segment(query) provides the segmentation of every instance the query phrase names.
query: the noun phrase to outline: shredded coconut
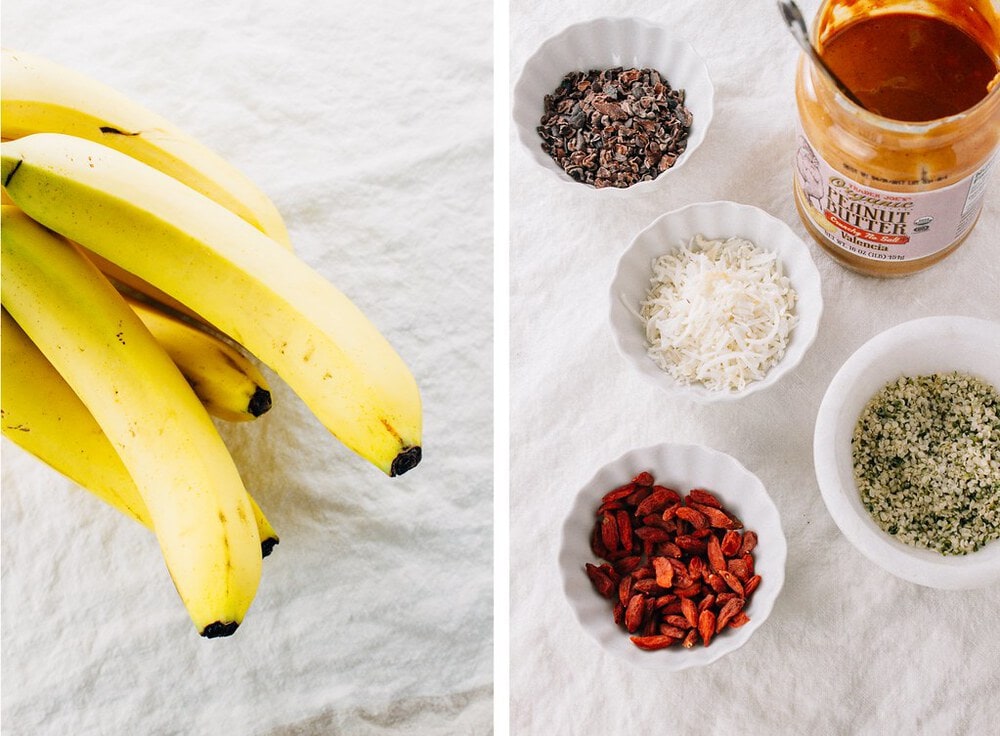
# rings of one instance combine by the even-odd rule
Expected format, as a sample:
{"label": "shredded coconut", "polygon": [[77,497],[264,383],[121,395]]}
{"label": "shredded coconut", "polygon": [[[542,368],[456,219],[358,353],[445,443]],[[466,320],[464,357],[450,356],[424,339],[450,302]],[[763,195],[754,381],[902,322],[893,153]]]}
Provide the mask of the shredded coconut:
{"label": "shredded coconut", "polygon": [[682,384],[699,383],[713,390],[741,390],[750,383],[761,379],[784,355],[791,332],[797,322],[794,312],[796,294],[776,254],[758,247],[748,239],[737,237],[711,240],[697,234],[691,242],[655,259],[652,266],[651,288],[641,305],[640,316],[645,322],[649,355],[660,368]]}

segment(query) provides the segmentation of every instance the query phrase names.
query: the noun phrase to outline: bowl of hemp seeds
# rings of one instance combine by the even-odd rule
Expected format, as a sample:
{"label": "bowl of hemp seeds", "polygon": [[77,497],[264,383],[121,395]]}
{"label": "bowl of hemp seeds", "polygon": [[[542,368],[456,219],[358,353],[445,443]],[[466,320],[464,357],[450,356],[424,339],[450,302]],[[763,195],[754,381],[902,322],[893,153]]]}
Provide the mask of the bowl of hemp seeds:
{"label": "bowl of hemp seeds", "polygon": [[577,188],[630,193],[649,191],[686,163],[704,139],[713,115],[714,88],[703,60],[689,43],[670,34],[665,28],[638,18],[600,18],[567,27],[544,42],[524,65],[513,91],[513,117],[517,134],[530,156],[558,179]]}
{"label": "bowl of hemp seeds", "polygon": [[830,383],[817,414],[814,436],[814,466],[822,497],[832,517],[846,538],[871,561],[899,578],[928,587],[957,590],[982,587],[1000,582],[1000,322],[963,316],[935,316],[904,322],[869,339],[844,363]]}

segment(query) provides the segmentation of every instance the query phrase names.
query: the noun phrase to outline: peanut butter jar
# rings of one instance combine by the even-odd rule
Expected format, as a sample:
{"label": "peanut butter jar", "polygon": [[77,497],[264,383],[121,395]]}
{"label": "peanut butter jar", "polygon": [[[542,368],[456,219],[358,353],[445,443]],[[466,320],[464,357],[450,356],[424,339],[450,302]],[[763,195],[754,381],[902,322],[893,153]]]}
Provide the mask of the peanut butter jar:
{"label": "peanut butter jar", "polygon": [[877,277],[905,276],[927,268],[954,252],[972,230],[980,214],[991,170],[996,168],[1000,138],[1000,17],[989,0],[824,0],[812,25],[813,42],[820,55],[862,104],[854,103],[803,55],[798,64],[795,89],[800,129],[794,161],[794,200],[805,227],[830,256],[849,269]]}

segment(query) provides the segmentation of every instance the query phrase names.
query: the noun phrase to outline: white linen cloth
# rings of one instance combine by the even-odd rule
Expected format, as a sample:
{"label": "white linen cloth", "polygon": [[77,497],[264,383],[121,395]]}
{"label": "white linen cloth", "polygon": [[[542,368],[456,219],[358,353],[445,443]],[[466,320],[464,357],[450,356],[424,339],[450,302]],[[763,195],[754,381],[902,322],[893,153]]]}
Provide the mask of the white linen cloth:
{"label": "white linen cloth", "polygon": [[[868,561],[840,533],[822,501],[812,465],[812,430],[822,395],[840,365],[865,341],[886,328],[922,316],[956,314],[1000,320],[1000,200],[995,173],[978,226],[954,254],[928,271],[895,281],[861,277],[839,266],[812,241],[797,217],[790,188],[795,140],[794,67],[799,53],[773,2],[643,0],[621,3],[510,0],[510,87],[527,59],[543,41],[572,23],[606,15],[637,16],[662,24],[690,42],[705,60],[716,89],[715,116],[703,145],[659,192],[623,200],[561,185],[528,156],[510,131],[511,482],[510,486],[511,734],[597,734],[996,734],[1000,677],[1000,629],[993,625],[1000,600],[997,586],[965,592],[938,591],[898,580]],[[760,477],[779,509],[788,544],[785,585],[769,618],[744,647],[703,669],[664,674],[637,670],[604,652],[579,626],[563,595],[557,559],[562,524],[576,492],[598,468],[628,450],[665,441],[705,444],[733,455]],[[816,343],[796,370],[775,387],[736,404],[703,406],[668,398],[633,372],[615,350],[608,322],[607,292],[617,258],[635,234],[662,213],[693,202],[720,199],[753,204],[786,221],[809,245],[820,270],[825,308]],[[799,3],[810,19],[819,4]]]}
{"label": "white linen cloth", "polygon": [[351,297],[381,329],[411,367],[422,390],[425,423],[423,463],[405,476],[391,479],[341,446],[270,371],[275,407],[253,424],[220,426],[252,491],[280,535],[247,618],[233,637],[211,641],[198,637],[169,580],[153,537],[4,440],[2,512],[2,731],[11,736],[223,734],[265,736],[347,733],[487,734],[492,729],[492,271],[491,4],[484,2],[269,2],[38,2],[5,1],[2,40],[7,47],[38,53],[105,81],[193,133],[249,175],[277,202],[299,255]]}

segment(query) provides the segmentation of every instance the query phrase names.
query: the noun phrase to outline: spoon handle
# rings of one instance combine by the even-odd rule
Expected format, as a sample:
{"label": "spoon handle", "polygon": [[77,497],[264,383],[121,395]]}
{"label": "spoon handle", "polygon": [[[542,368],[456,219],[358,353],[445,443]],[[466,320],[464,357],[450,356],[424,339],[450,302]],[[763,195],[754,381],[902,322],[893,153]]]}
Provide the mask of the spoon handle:
{"label": "spoon handle", "polygon": [[833,72],[822,59],[810,41],[805,19],[794,0],[778,0],[778,6],[786,24],[799,44],[816,66],[822,70],[842,94],[859,107],[865,108],[863,104]]}
{"label": "spoon handle", "polygon": [[806,21],[801,11],[793,0],[778,0],[778,5],[781,12],[786,23],[799,42],[810,46]]}

